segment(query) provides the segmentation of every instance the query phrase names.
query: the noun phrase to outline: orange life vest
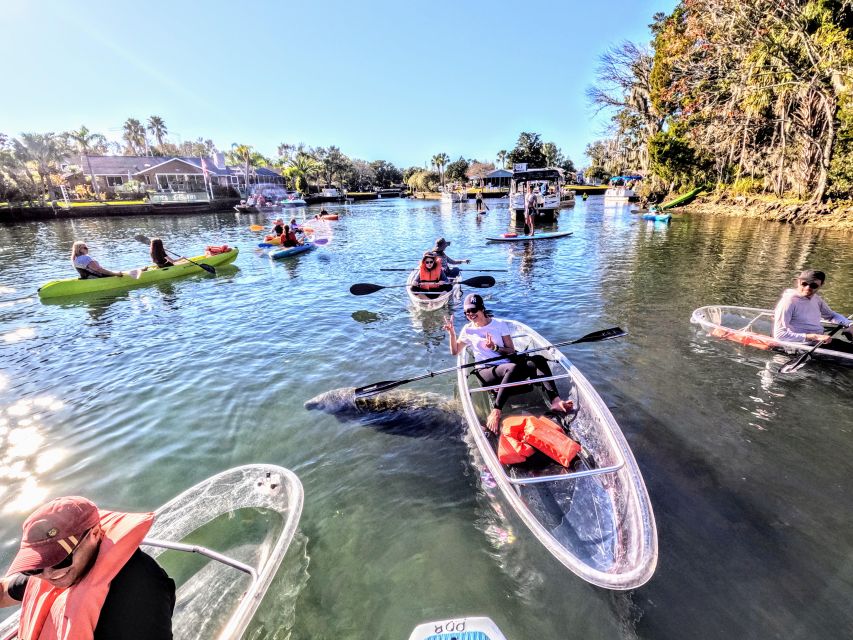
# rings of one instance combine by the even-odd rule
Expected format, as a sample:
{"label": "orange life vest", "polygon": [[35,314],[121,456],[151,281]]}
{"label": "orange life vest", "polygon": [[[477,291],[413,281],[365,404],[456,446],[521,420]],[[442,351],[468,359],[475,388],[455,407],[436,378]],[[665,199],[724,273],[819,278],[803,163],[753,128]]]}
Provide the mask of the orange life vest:
{"label": "orange life vest", "polygon": [[69,588],[54,588],[47,581],[36,578],[29,578],[23,600],[18,635],[19,640],[91,640],[112,581],[135,552],[152,525],[154,517],[153,513],[128,513],[100,511],[100,524],[104,531],[95,562],[81,581]]}
{"label": "orange life vest", "polygon": [[442,283],[442,263],[440,258],[436,258],[435,263],[432,269],[427,269],[422,260],[419,267],[419,281],[418,286],[423,289],[431,289],[439,287]]}
{"label": "orange life vest", "polygon": [[579,444],[564,434],[562,428],[548,418],[531,416],[512,416],[502,420],[501,438],[505,439],[504,452],[504,459],[501,459],[501,442],[499,438],[499,460],[504,464],[514,464],[523,461],[533,453],[533,447],[567,468],[581,448]]}
{"label": "orange life vest", "polygon": [[752,346],[764,350],[768,350],[778,345],[777,341],[771,338],[749,333],[719,328],[716,328],[711,331],[711,335],[739,343],[748,346]]}

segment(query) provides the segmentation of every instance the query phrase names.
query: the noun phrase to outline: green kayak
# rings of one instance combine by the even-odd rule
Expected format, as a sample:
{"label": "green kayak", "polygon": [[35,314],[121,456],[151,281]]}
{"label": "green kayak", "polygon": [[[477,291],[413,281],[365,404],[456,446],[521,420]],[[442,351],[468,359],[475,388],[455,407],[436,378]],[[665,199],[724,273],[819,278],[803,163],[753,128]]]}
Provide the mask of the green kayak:
{"label": "green kayak", "polygon": [[[128,289],[182,276],[205,272],[200,267],[188,262],[165,268],[157,268],[152,265],[144,271],[135,270],[134,275],[127,275],[120,277],[109,277],[84,279],[74,278],[51,281],[39,288],[38,292],[41,299],[49,299],[76,295],[88,293]],[[226,265],[234,261],[238,254],[238,249],[234,248],[227,252],[211,256],[201,256],[190,258],[195,262],[215,267]]]}

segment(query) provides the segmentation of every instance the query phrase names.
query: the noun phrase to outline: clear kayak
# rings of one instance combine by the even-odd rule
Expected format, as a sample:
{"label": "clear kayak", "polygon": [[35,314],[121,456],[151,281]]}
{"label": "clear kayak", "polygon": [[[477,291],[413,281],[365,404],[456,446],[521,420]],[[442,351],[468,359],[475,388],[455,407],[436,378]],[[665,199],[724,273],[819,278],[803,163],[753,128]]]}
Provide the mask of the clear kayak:
{"label": "clear kayak", "polygon": [[567,237],[573,235],[573,232],[569,231],[563,231],[561,232],[547,232],[537,233],[534,235],[526,235],[506,234],[499,236],[486,237],[486,240],[496,242],[507,242],[530,241],[552,239]]}
{"label": "clear kayak", "polygon": [[[813,348],[814,344],[783,341],[773,338],[774,311],[770,309],[730,306],[720,306],[714,305],[697,308],[691,315],[691,323],[699,325],[712,336],[764,350],[774,350],[789,353],[803,353]],[[816,358],[822,358],[853,365],[853,354],[818,347],[812,355]],[[837,326],[829,321],[822,324],[828,329]],[[840,334],[836,334],[833,339],[845,340]]]}
{"label": "clear kayak", "polygon": [[[51,281],[39,288],[38,293],[41,299],[47,299],[71,296],[97,292],[125,290],[187,275],[205,273],[202,268],[190,262],[182,262],[173,266],[162,268],[158,268],[152,265],[143,270],[134,270],[134,275],[83,279],[75,278]],[[209,256],[204,255],[190,258],[193,262],[207,265],[213,267],[223,266],[232,263],[238,255],[238,249],[234,248],[221,254]]]}
{"label": "clear kayak", "polygon": [[[568,469],[540,454],[520,464],[503,465],[497,457],[497,438],[485,429],[486,419],[492,408],[492,392],[498,387],[484,387],[470,368],[458,371],[458,387],[463,410],[479,457],[506,499],[529,529],[558,561],[584,580],[601,587],[617,590],[633,589],[646,583],[655,571],[658,554],[656,523],[644,481],[630,448],[613,416],[597,392],[581,373],[562,353],[539,334],[520,322],[506,320],[512,329],[512,338],[517,351],[548,347],[538,353],[548,358],[560,396],[573,401],[575,409],[567,414],[554,414],[541,387],[527,382],[511,383],[519,388],[503,408],[503,416],[546,416],[559,422],[570,438],[581,444],[581,452]],[[458,366],[471,362],[471,357],[467,349],[458,356]]]}
{"label": "clear kayak", "polygon": [[415,280],[419,272],[416,268],[408,275],[406,289],[409,299],[416,310],[423,311],[433,311],[441,308],[452,298],[459,297],[461,290],[458,277],[454,279],[447,290],[433,293],[431,292],[421,292],[413,289]]}
{"label": "clear kayak", "polygon": [[411,633],[409,640],[506,640],[505,636],[490,618],[482,616],[443,620],[420,624]]}
{"label": "clear kayak", "polygon": [[[303,488],[297,476],[289,470],[273,465],[258,464],[234,468],[212,477],[189,489],[158,509],[154,523],[141,548],[157,560],[177,584],[177,600],[173,618],[173,633],[175,640],[236,640],[242,637],[280,565],[297,529],[303,502]],[[17,639],[17,613],[0,624],[0,640]]]}

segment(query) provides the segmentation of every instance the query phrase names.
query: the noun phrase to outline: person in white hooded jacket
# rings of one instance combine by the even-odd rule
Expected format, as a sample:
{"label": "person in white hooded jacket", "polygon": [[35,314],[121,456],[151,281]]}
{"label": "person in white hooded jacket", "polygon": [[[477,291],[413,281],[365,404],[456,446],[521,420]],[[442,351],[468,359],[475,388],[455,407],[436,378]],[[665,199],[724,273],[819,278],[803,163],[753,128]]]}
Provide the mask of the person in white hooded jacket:
{"label": "person in white hooded jacket", "polygon": [[832,310],[816,292],[824,285],[826,278],[824,272],[815,270],[806,270],[801,272],[795,281],[795,288],[785,290],[775,309],[774,316],[774,338],[786,342],[823,343],[824,348],[848,352],[853,352],[853,343],[842,340],[833,340],[824,330],[821,320],[827,320],[848,328],[843,332],[852,340],[853,334],[850,330],[851,320]]}

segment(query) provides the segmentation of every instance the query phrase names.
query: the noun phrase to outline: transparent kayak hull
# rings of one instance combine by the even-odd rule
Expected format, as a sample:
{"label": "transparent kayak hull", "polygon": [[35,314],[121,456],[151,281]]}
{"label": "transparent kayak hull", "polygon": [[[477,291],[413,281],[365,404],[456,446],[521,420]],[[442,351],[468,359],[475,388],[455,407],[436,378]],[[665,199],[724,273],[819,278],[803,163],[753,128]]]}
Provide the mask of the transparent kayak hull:
{"label": "transparent kayak hull", "polygon": [[[593,387],[573,364],[555,347],[536,352],[547,357],[561,398],[573,400],[575,409],[563,419],[571,437],[583,446],[582,453],[569,470],[539,454],[537,464],[504,465],[499,462],[496,451],[497,438],[483,428],[491,406],[491,392],[476,391],[482,386],[476,375],[469,375],[471,369],[458,370],[458,385],[464,413],[480,458],[504,496],[530,530],[557,560],[584,580],[601,587],[617,590],[633,589],[646,583],[655,571],[658,554],[656,523],[645,484],[629,446],[611,413]],[[540,386],[528,384],[516,390],[503,408],[503,418],[513,415],[543,415],[551,408]],[[514,345],[518,351],[551,345],[540,335],[520,322],[506,321],[511,325]],[[470,362],[470,355],[465,351],[459,355],[458,365]]]}
{"label": "transparent kayak hull", "polygon": [[[699,325],[712,336],[763,350],[774,350],[793,354],[807,352],[814,346],[811,344],[776,340],[773,336],[774,310],[768,309],[746,307],[713,305],[698,308],[691,314],[691,323]],[[838,363],[853,365],[853,354],[819,348],[813,352],[813,357],[828,359]],[[830,322],[822,322],[826,329],[837,326]],[[835,334],[834,339],[845,339],[839,334]]]}
{"label": "transparent kayak hull", "polygon": [[[156,519],[145,541],[183,542],[188,545],[210,549],[253,570],[251,575],[226,564],[192,553],[143,544],[141,548],[156,559],[177,583],[177,600],[173,620],[174,640],[235,640],[242,637],[282,561],[296,531],[303,504],[303,489],[294,472],[274,465],[248,465],[228,470],[199,483],[156,510]],[[16,614],[0,625],[0,640],[16,638],[17,618]]]}
{"label": "transparent kayak hull", "polygon": [[423,294],[425,293],[418,293],[412,290],[416,278],[419,270],[415,269],[408,275],[406,290],[410,301],[413,307],[419,311],[432,311],[440,309],[444,306],[453,298],[458,298],[460,294],[459,278],[454,279],[452,288],[446,292]]}

